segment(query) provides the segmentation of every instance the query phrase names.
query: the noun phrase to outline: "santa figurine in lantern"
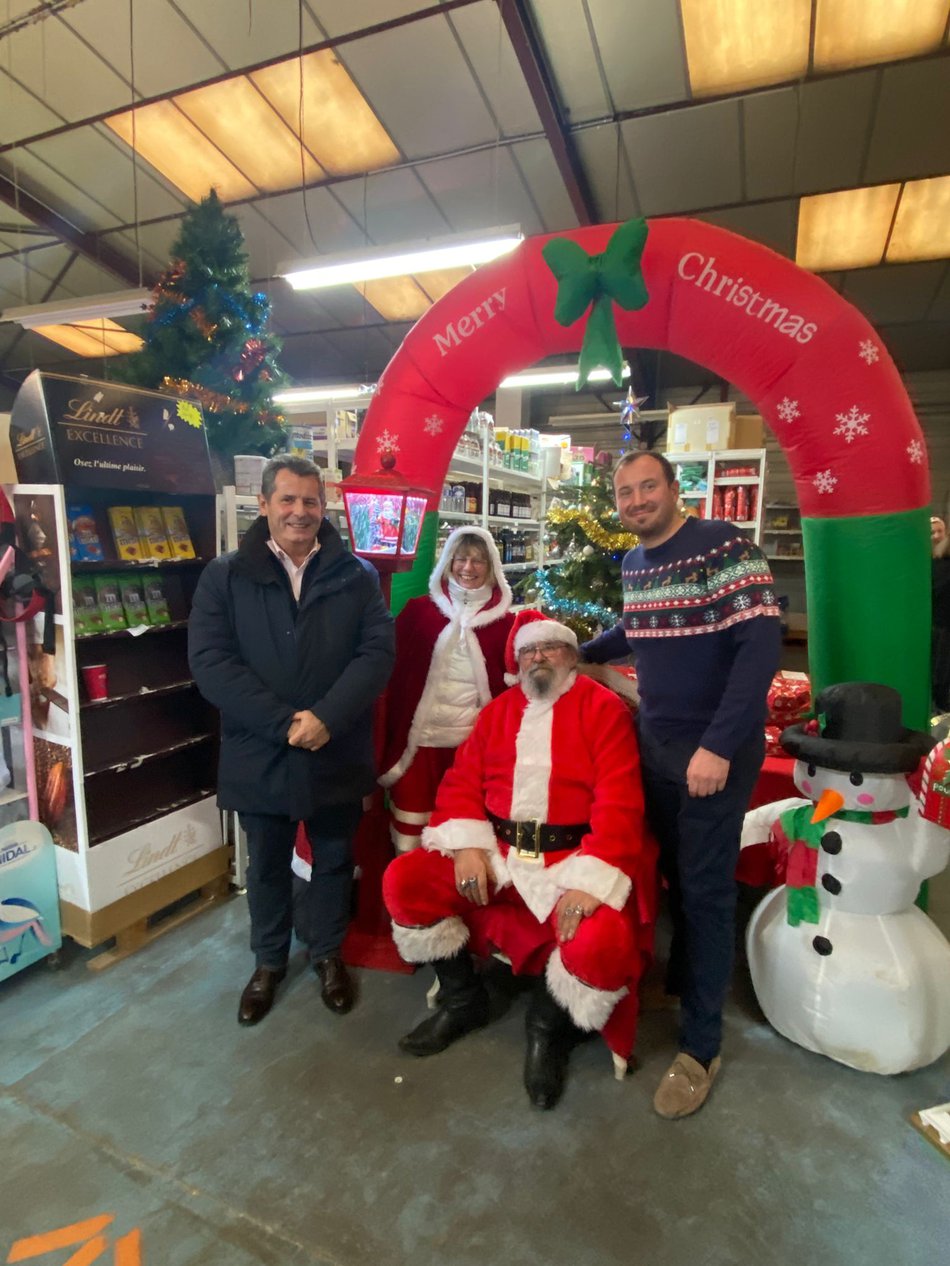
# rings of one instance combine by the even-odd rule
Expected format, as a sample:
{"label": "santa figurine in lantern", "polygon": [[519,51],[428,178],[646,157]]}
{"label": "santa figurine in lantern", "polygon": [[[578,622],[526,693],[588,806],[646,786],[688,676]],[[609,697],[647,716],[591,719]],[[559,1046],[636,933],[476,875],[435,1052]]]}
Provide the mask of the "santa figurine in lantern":
{"label": "santa figurine in lantern", "polygon": [[754,912],[747,931],[747,953],[754,988],[764,1014],[777,1031],[806,1048],[861,1070],[890,1074],[927,1066],[950,1048],[950,945],[929,917],[914,904],[923,881],[943,871],[950,856],[950,761],[943,744],[933,748],[932,736],[902,727],[900,694],[889,686],[848,682],[824,689],[816,699],[816,719],[784,730],[781,745],[796,758],[793,780],[805,797],[763,806],[747,815],[743,846],[770,838],[783,885],[767,895]]}
{"label": "santa figurine in lantern", "polygon": [[399,520],[399,511],[390,498],[385,498],[375,508],[375,513],[373,521],[373,548],[388,552],[395,552],[398,542]]}

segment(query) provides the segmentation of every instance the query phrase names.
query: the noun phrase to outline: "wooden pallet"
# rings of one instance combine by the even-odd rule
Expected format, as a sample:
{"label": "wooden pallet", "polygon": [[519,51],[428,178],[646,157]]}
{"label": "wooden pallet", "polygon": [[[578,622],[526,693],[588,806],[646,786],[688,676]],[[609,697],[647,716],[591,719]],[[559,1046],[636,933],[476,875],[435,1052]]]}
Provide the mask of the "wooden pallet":
{"label": "wooden pallet", "polygon": [[[87,962],[89,970],[101,971],[120,961],[221,901],[229,892],[228,878],[230,863],[228,850],[220,847],[102,909],[90,912],[65,902],[60,903],[62,932],[86,948],[96,948],[110,941],[115,942]],[[177,904],[193,895],[193,900],[181,907]]]}
{"label": "wooden pallet", "polygon": [[941,1142],[938,1132],[931,1126],[922,1122],[919,1113],[915,1112],[909,1116],[910,1124],[940,1152],[945,1158],[950,1159],[950,1146]]}

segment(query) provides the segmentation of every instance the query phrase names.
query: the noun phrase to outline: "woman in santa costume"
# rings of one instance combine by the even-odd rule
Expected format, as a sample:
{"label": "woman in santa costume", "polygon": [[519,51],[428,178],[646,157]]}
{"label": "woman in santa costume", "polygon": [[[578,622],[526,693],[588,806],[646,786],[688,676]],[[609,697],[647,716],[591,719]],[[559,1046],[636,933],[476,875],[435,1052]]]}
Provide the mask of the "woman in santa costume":
{"label": "woman in santa costume", "polygon": [[434,811],[422,836],[423,848],[397,858],[385,872],[383,889],[398,949],[408,963],[433,963],[441,986],[439,1010],[400,1041],[401,1048],[417,1056],[433,1055],[489,1020],[488,996],[469,955],[503,951],[517,974],[541,975],[528,1014],[525,1083],[532,1104],[552,1108],[562,1093],[569,1052],[579,1030],[602,1032],[621,1076],[633,1046],[637,1012],[637,981],[651,953],[656,900],[656,847],[645,831],[636,737],[628,708],[613,692],[576,672],[577,642],[572,630],[533,611],[520,614],[509,640],[508,667],[516,686],[486,706],[439,788]]}
{"label": "woman in santa costume", "polygon": [[386,738],[380,783],[389,790],[392,839],[398,853],[416,847],[435,802],[436,791],[460,744],[469,736],[480,709],[504,689],[504,655],[506,642],[514,617],[510,610],[512,596],[494,540],[487,530],[467,525],[449,534],[429,581],[429,594],[409,601],[396,620],[396,662],[386,702]]}
{"label": "woman in santa costume", "polygon": [[[397,853],[417,847],[435,802],[436,790],[460,743],[469,735],[481,707],[505,689],[505,645],[515,616],[510,611],[512,596],[492,534],[479,527],[465,526],[450,533],[429,579],[429,594],[409,600],[396,620],[396,663],[386,699],[386,720],[381,782],[390,794],[390,833]],[[300,831],[291,865],[298,880],[310,881],[312,855],[306,833]]]}

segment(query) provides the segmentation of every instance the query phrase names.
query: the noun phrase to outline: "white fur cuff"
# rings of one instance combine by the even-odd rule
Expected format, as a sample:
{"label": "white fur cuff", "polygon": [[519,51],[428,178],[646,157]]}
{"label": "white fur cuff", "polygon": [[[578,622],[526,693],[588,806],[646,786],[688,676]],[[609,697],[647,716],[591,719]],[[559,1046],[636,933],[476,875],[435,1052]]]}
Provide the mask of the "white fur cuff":
{"label": "white fur cuff", "polygon": [[556,949],[549,959],[546,968],[546,984],[551,995],[567,1012],[578,1027],[587,1031],[599,1031],[606,1024],[616,1005],[628,992],[626,987],[613,991],[598,990],[586,984],[568,972],[562,961],[560,949]]}
{"label": "white fur cuff", "polygon": [[489,822],[483,819],[450,819],[434,827],[426,827],[422,834],[423,845],[428,849],[441,852],[447,855],[464,848],[480,848],[489,852],[496,852],[498,847],[493,828]]}
{"label": "white fur cuff", "polygon": [[394,943],[403,960],[409,963],[428,963],[436,960],[453,957],[468,941],[469,931],[464,922],[457,916],[451,916],[428,927],[407,927],[393,922],[392,927]]}
{"label": "white fur cuff", "polygon": [[592,855],[577,853],[566,859],[558,868],[558,884],[563,890],[574,889],[587,893],[617,911],[622,910],[628,899],[632,888],[632,880],[616,867]]}

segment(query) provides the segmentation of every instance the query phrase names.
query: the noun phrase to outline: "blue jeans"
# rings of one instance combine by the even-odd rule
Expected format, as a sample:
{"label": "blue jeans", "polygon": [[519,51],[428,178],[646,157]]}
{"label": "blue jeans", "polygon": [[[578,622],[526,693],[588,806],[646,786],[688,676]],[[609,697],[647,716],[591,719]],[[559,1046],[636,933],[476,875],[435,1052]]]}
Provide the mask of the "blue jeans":
{"label": "blue jeans", "polygon": [[736,885],[735,876],[743,818],[764,757],[764,734],[760,731],[740,747],[732,759],[725,789],[709,797],[689,797],[686,785],[686,769],[697,746],[697,741],[663,740],[639,726],[640,749],[647,818],[660,846],[660,868],[667,882],[673,930],[667,988],[681,997],[680,1049],[704,1063],[717,1055],[721,1046],[722,1010],[732,975],[735,939]]}
{"label": "blue jeans", "polygon": [[[250,942],[257,967],[283,968],[289,956],[293,924],[293,878],[291,860],[298,823],[280,816],[243,813],[239,817],[248,841],[247,895],[251,922]],[[313,853],[312,880],[297,912],[312,962],[338,953],[347,929],[353,876],[352,842],[362,813],[361,803],[323,806],[318,815],[305,822]]]}

